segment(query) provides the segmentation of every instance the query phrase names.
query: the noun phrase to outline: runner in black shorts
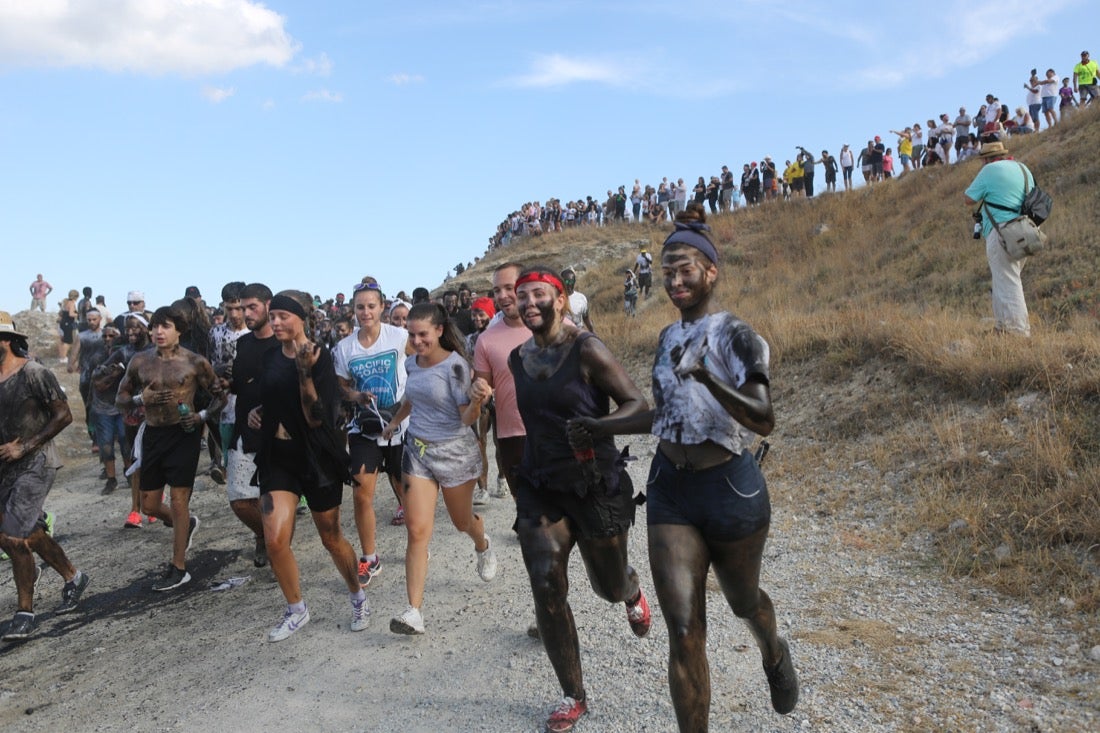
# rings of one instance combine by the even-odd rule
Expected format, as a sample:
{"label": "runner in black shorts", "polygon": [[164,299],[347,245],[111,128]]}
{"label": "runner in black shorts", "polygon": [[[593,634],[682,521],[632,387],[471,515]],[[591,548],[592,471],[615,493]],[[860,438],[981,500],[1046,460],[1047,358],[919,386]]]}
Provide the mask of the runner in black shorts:
{"label": "runner in black shorts", "polygon": [[[539,634],[565,697],[550,715],[545,729],[554,732],[570,731],[587,710],[577,632],[568,600],[568,563],[573,546],[577,545],[594,591],[606,601],[625,604],[627,619],[635,636],[644,636],[650,628],[651,614],[636,573],[627,559],[628,531],[635,518],[633,488],[612,437],[593,442],[583,430],[578,434],[566,428],[568,421],[584,416],[594,423],[611,415],[625,417],[646,411],[645,398],[599,338],[563,321],[568,301],[561,281],[551,268],[534,267],[523,271],[515,283],[520,315],[534,336],[511,352],[508,365],[515,381],[519,410],[527,430],[526,449],[517,473],[517,517],[515,526],[533,593]],[[611,399],[619,406],[612,414]]]}
{"label": "runner in black shorts", "polygon": [[[207,359],[180,346],[180,337],[189,330],[189,323],[184,313],[173,306],[156,309],[150,324],[155,350],[142,351],[132,357],[118,390],[115,404],[124,412],[143,406],[145,410],[145,426],[139,453],[141,501],[142,512],[160,519],[173,528],[172,559],[161,578],[151,587],[155,591],[168,591],[190,582],[191,577],[186,568],[186,552],[190,547],[200,520],[189,512],[189,505],[198,459],[202,426],[209,412],[216,414],[226,404],[220,383]],[[196,396],[200,389],[212,395],[209,407],[200,411],[194,409]],[[163,503],[164,486],[169,486],[171,505]]]}
{"label": "runner in black shorts", "polygon": [[711,685],[706,654],[706,583],[709,569],[713,569],[731,610],[747,623],[759,647],[775,711],[791,713],[798,700],[798,683],[787,642],[778,637],[772,600],[758,585],[762,556],[770,523],[770,506],[766,484],[749,447],[756,435],[768,435],[775,425],[769,390],[768,346],[746,323],[717,308],[712,299],[718,275],[717,251],[709,238],[702,207],[691,207],[677,218],[676,229],[665,241],[660,262],[666,291],[682,318],[662,331],[653,368],[654,412],[613,423],[584,420],[584,426],[594,436],[650,430],[661,439],[647,481],[647,515],[650,561],[657,595],[669,632],[669,685],[680,731],[707,731]]}
{"label": "runner in black shorts", "polygon": [[248,426],[260,430],[261,442],[256,458],[264,536],[270,563],[288,605],[280,623],[268,633],[268,642],[285,640],[310,620],[308,609],[302,598],[298,568],[291,546],[299,498],[305,497],[317,531],[346,585],[352,609],[351,631],[363,631],[369,624],[369,605],[358,579],[355,552],[341,530],[339,514],[343,485],[348,478],[348,458],[337,425],[340,406],[338,388],[329,351],[309,340],[306,330],[313,299],[306,293],[288,289],[273,296],[268,307],[268,316],[279,347],[264,352],[261,382],[261,404],[248,414]]}

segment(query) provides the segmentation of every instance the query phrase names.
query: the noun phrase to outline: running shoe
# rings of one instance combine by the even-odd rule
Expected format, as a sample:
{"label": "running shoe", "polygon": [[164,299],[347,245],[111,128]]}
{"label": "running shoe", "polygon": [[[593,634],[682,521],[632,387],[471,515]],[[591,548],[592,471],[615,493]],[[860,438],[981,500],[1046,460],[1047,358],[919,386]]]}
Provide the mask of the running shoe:
{"label": "running shoe", "polygon": [[410,635],[419,635],[425,633],[425,628],[423,619],[419,609],[409,606],[401,616],[391,619],[390,624],[390,631],[396,633]]}
{"label": "running shoe", "polygon": [[124,528],[142,528],[142,521],[141,514],[135,511],[134,512],[130,512],[124,524]]}
{"label": "running shoe", "polygon": [[90,583],[90,576],[83,572],[79,572],[79,577],[64,584],[62,594],[62,601],[54,610],[55,614],[65,614],[73,612],[77,609],[80,599],[84,591]]}
{"label": "running shoe", "polygon": [[256,537],[255,542],[254,558],[253,562],[255,567],[263,567],[267,566],[269,561],[265,541],[263,537]]}
{"label": "running shoe", "polygon": [[194,515],[190,515],[187,539],[187,545],[185,551],[189,551],[191,549],[193,542],[193,538],[196,531],[200,524],[200,521],[198,517]]}
{"label": "running shoe", "polygon": [[151,515],[146,515],[146,519],[148,524],[152,524],[156,522],[157,522],[157,518],[155,516]]}
{"label": "running shoe", "polygon": [[489,537],[486,533],[485,537],[487,544],[485,551],[476,551],[477,561],[477,571],[479,576],[483,581],[487,582],[493,579],[497,571],[497,560]]}
{"label": "running shoe", "polygon": [[0,639],[7,641],[27,639],[37,629],[37,622],[34,613],[20,611],[16,613],[4,632]]}
{"label": "running shoe", "polygon": [[169,591],[182,586],[190,582],[191,577],[185,569],[182,570],[169,563],[161,578],[154,583],[151,589],[157,592]]}
{"label": "running shoe", "polygon": [[506,498],[509,494],[509,489],[505,477],[499,474],[496,481],[495,488],[491,492],[491,496],[494,498]]}
{"label": "running shoe", "polygon": [[365,596],[362,600],[351,600],[353,616],[350,626],[351,631],[356,632],[364,630],[368,628],[371,614],[368,601]]}
{"label": "running shoe", "polygon": [[269,632],[267,638],[269,642],[276,642],[284,640],[290,636],[310,621],[309,608],[305,608],[301,613],[296,613],[288,606],[280,623]]}
{"label": "running shoe", "polygon": [[651,612],[645,596],[640,587],[639,588],[638,595],[634,602],[629,601],[625,602],[626,607],[627,619],[634,634],[639,637],[645,637],[651,626]]}
{"label": "running shoe", "polygon": [[485,506],[489,504],[491,496],[487,488],[480,487],[476,487],[473,493],[473,497],[472,501],[474,506]]}
{"label": "running shoe", "polygon": [[586,700],[578,700],[565,696],[554,711],[550,715],[546,724],[546,732],[551,733],[566,733],[573,730],[577,722],[588,712]]}
{"label": "running shoe", "polygon": [[405,523],[405,515],[403,507],[398,506],[390,522],[392,526],[403,526]]}
{"label": "running shoe", "polygon": [[309,509],[308,504],[306,499],[303,495],[299,501],[298,506],[295,513],[299,516],[303,516],[308,513]]}
{"label": "running shoe", "polygon": [[780,658],[773,668],[763,668],[768,680],[773,708],[777,713],[786,714],[793,711],[797,703],[799,694],[798,679],[791,658],[788,643],[784,640],[779,638]]}
{"label": "running shoe", "polygon": [[101,470],[99,477],[100,480],[108,479],[106,469],[104,466]]}
{"label": "running shoe", "polygon": [[365,588],[369,586],[374,577],[380,573],[381,567],[380,557],[376,554],[374,561],[368,561],[365,556],[361,556],[358,563],[358,578],[361,586]]}
{"label": "running shoe", "polygon": [[56,517],[54,513],[46,511],[43,514],[42,522],[44,526],[46,534],[52,537],[54,534],[55,521]]}
{"label": "running shoe", "polygon": [[101,493],[103,495],[108,495],[114,492],[117,488],[118,483],[116,477],[111,477],[106,479],[106,481]]}
{"label": "running shoe", "polygon": [[226,481],[225,471],[219,466],[215,465],[209,471],[209,476],[213,481],[219,485],[225,485]]}

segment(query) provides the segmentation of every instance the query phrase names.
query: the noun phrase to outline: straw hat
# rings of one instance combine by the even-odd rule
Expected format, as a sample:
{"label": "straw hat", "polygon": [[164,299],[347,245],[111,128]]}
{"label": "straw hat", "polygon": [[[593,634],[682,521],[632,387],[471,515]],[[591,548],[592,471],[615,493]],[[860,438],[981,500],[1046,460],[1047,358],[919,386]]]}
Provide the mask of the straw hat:
{"label": "straw hat", "polygon": [[27,338],[27,335],[17,330],[10,314],[4,311],[0,311],[0,334],[10,334],[18,337]]}
{"label": "straw hat", "polygon": [[1008,155],[1008,151],[1002,142],[996,141],[991,142],[982,143],[980,157],[984,158]]}

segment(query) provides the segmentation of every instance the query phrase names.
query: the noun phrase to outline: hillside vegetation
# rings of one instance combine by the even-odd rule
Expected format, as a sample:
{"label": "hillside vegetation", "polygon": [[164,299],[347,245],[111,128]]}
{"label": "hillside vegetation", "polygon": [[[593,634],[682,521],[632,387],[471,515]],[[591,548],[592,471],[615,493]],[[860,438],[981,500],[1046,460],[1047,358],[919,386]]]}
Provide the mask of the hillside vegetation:
{"label": "hillside vegetation", "polygon": [[[1034,334],[1029,340],[993,334],[984,242],[971,239],[972,221],[961,194],[981,165],[977,160],[919,171],[855,192],[766,205],[709,219],[721,252],[721,302],[749,322],[771,343],[773,389],[778,423],[766,472],[788,500],[837,522],[839,540],[872,552],[890,551],[914,534],[927,534],[928,563],[950,575],[973,575],[1004,592],[1092,616],[1100,610],[1100,344],[1099,160],[1095,154],[1100,110],[1091,109],[1049,131],[1008,141],[1013,156],[1026,163],[1055,200],[1049,250],[1028,261],[1023,274]],[[459,279],[484,293],[494,266],[507,260],[578,268],[578,288],[590,297],[596,329],[647,390],[648,367],[659,330],[677,316],[659,288],[632,319],[622,314],[622,273],[643,243],[656,255],[670,226],[622,225],[596,229],[583,228],[527,240],[491,252]]]}

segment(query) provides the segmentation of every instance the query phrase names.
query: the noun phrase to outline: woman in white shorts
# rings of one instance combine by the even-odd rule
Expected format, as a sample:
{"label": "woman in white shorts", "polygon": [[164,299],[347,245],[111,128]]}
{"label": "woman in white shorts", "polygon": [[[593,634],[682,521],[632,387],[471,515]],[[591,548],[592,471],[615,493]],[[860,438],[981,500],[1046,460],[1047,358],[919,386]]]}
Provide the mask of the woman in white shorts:
{"label": "woman in white shorts", "polygon": [[406,482],[405,521],[408,537],[406,556],[406,584],[409,606],[401,616],[391,619],[390,630],[399,634],[423,634],[425,628],[421,612],[428,562],[428,546],[432,535],[436,502],[440,487],[449,516],[456,529],[473,539],[479,577],[486,582],[495,577],[497,562],[481,516],[473,512],[473,490],[482,468],[476,435],[468,427],[478,420],[482,407],[493,391],[483,383],[471,390],[471,370],[464,356],[462,337],[440,304],[425,303],[412,306],[406,324],[415,354],[406,360],[407,381],[401,406],[383,433],[383,439],[392,435],[407,416],[410,420],[405,434],[402,467]]}

